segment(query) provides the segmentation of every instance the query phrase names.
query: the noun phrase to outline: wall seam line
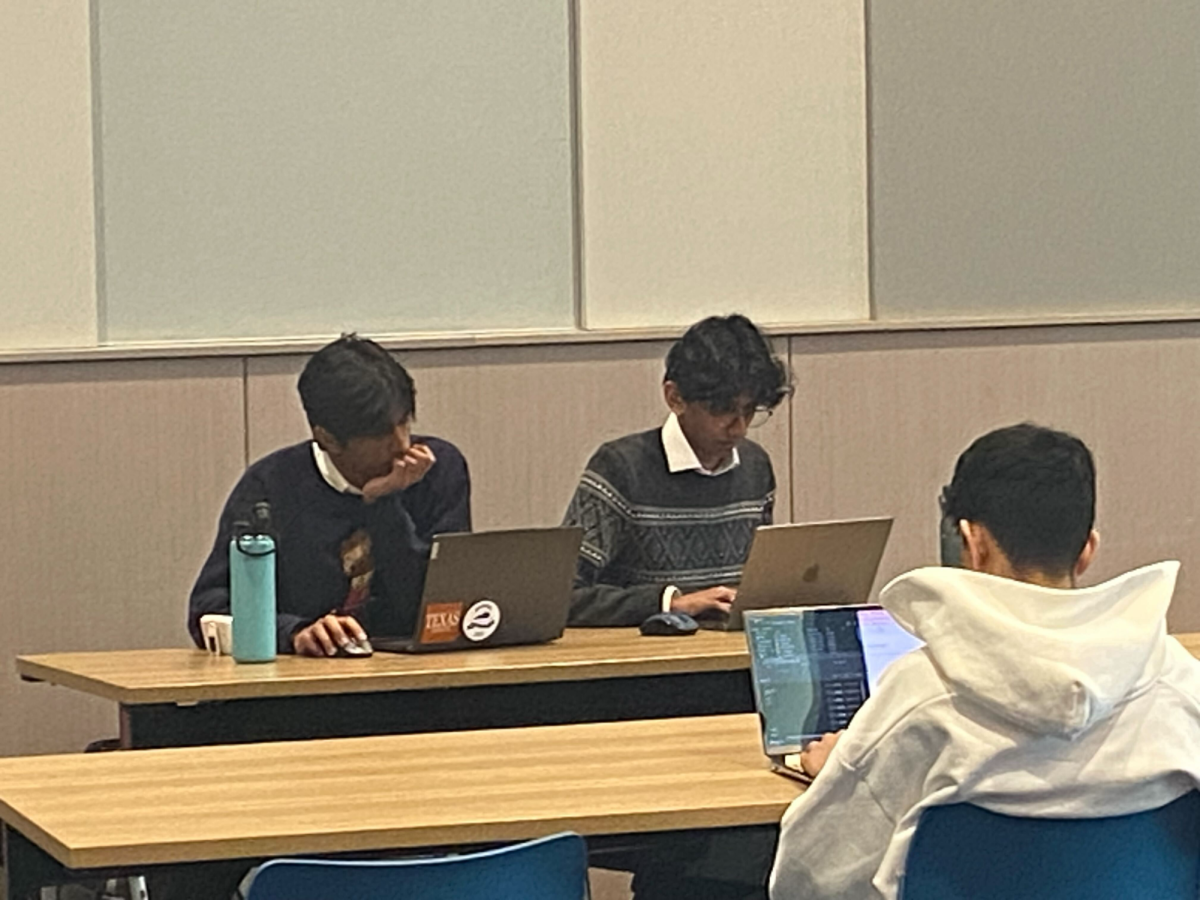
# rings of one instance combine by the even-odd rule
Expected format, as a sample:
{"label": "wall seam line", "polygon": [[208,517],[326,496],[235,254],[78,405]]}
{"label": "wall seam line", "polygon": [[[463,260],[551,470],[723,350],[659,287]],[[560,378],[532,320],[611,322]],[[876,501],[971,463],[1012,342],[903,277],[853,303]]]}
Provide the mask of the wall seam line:
{"label": "wall seam line", "polygon": [[864,100],[864,180],[865,250],[867,305],[867,312],[869,320],[876,320],[878,316],[876,293],[876,275],[874,259],[874,159],[872,133],[873,122],[872,111],[871,21],[870,10],[871,0],[863,0]]}
{"label": "wall seam line", "polygon": [[95,319],[98,346],[106,344],[109,339],[109,315],[107,291],[106,252],[104,220],[103,157],[102,131],[103,132],[100,53],[100,19],[99,0],[92,0],[89,4],[89,64],[91,115],[93,217],[94,282],[96,310]]}
{"label": "wall seam line", "polygon": [[580,330],[586,330],[586,312],[584,300],[584,238],[581,120],[581,63],[579,17],[579,0],[566,0],[568,17],[568,79],[569,135],[571,183],[571,214],[573,319],[575,327]]}
{"label": "wall seam line", "polygon": [[251,449],[250,432],[249,397],[249,357],[242,357],[241,361],[242,373],[242,420],[243,428],[243,455],[244,467],[248,467],[250,463],[250,453]]}

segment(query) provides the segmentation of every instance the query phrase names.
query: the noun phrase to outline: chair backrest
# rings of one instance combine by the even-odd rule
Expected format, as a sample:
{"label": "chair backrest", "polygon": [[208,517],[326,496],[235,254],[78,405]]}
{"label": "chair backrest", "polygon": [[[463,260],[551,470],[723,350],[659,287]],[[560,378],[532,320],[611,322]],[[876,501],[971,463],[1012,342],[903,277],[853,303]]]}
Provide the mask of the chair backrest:
{"label": "chair backrest", "polygon": [[378,861],[350,861],[283,859],[266,862],[255,875],[246,900],[336,900],[341,897],[360,900],[513,900],[581,900],[587,896],[587,856],[584,838],[574,833],[564,833],[532,841],[471,854]]}
{"label": "chair backrest", "polygon": [[931,808],[922,814],[909,852],[900,900],[988,900],[1019,897],[1023,900],[1171,900],[1200,898],[1200,794],[1194,791],[1161,808],[1131,815],[1091,819],[1053,819],[1019,818],[990,812],[966,803]]}

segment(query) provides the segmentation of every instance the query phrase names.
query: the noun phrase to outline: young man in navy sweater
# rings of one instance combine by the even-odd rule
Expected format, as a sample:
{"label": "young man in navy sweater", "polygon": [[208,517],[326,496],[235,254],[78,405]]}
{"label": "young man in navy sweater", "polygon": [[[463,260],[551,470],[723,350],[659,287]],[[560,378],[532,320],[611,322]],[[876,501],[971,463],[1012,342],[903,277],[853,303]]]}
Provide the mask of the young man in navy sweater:
{"label": "young man in navy sweater", "polygon": [[412,436],[411,425],[415,410],[415,389],[409,373],[386,351],[374,342],[350,334],[322,348],[307,363],[297,386],[312,432],[312,440],[279,450],[251,465],[234,488],[222,512],[215,543],[190,595],[188,625],[193,639],[202,646],[199,618],[208,613],[229,613],[229,545],[237,520],[248,520],[255,503],[269,502],[277,541],[277,641],[279,652],[331,657],[352,639],[365,639],[369,633],[404,636],[412,632],[422,590],[430,540],[437,533],[470,531],[470,485],[466,462],[455,446],[439,438]]}

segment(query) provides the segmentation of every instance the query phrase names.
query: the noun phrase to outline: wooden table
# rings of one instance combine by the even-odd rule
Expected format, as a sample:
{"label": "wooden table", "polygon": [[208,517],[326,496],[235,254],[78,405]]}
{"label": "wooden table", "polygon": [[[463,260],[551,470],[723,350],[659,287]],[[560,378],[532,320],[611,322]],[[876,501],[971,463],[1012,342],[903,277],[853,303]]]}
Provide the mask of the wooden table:
{"label": "wooden table", "polygon": [[193,648],[35,655],[18,657],[17,670],[24,679],[51,683],[115,701],[120,707],[123,746],[139,748],[404,733],[745,712],[754,710],[744,634],[704,631],[690,637],[643,637],[634,629],[569,629],[560,640],[542,645],[417,655],[378,653],[367,659],[313,659],[282,655],[272,663],[244,666]]}
{"label": "wooden table", "polygon": [[[4,824],[6,897],[18,898],[44,884],[207,861],[301,855],[458,846],[532,838],[564,830],[576,830],[602,846],[604,837],[698,829],[725,829],[776,823],[801,786],[769,771],[753,714],[283,743],[163,749],[131,753],[88,754],[0,759],[0,817]],[[671,747],[686,755],[687,765],[663,765],[664,755]]]}
{"label": "wooden table", "polygon": [[1172,635],[1182,644],[1182,646],[1194,656],[1200,658],[1200,632],[1195,633],[1181,633]]}

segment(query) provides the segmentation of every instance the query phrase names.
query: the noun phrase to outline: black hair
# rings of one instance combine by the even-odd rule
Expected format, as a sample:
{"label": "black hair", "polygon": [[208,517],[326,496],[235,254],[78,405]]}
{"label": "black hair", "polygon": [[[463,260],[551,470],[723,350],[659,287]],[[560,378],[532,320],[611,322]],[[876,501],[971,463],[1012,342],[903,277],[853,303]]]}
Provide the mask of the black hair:
{"label": "black hair", "polygon": [[386,350],[373,341],[349,333],[323,347],[309,359],[299,379],[298,390],[310,425],[327,429],[338,442],[344,444],[352,438],[377,436],[388,433],[398,421],[407,419],[415,414],[415,388],[411,376]]}
{"label": "black hair", "polygon": [[942,493],[943,518],[953,523],[963,519],[986,526],[1017,572],[1038,571],[1054,577],[1069,575],[1089,539],[1095,519],[1095,468],[1092,454],[1080,439],[1070,434],[1027,423],[997,429],[977,439],[958,459],[951,484]]}
{"label": "black hair", "polygon": [[734,314],[724,317],[712,316],[692,325],[667,353],[664,381],[675,382],[683,401],[702,403],[715,413],[721,414],[735,411],[740,398],[747,396],[756,407],[773,409],[792,393],[787,368],[773,353],[766,339],[752,322],[743,315]]}

